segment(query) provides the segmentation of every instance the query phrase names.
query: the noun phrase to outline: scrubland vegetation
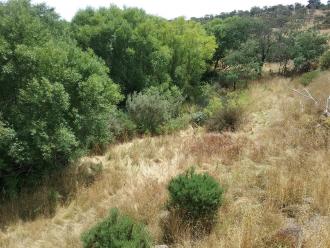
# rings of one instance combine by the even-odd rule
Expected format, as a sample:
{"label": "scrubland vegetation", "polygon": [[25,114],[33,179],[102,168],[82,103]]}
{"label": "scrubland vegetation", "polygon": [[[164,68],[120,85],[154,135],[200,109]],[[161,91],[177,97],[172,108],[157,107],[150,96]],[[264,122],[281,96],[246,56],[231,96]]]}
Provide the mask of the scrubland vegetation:
{"label": "scrubland vegetation", "polygon": [[152,247],[163,244],[176,247],[330,247],[330,148],[330,119],[324,113],[330,92],[330,61],[327,32],[328,6],[310,0],[308,5],[273,6],[186,20],[182,17],[169,21],[134,8],[121,9],[116,7],[80,10],[71,22],[63,21],[51,8],[44,5],[33,5],[27,0],[9,0],[0,4],[0,247]]}

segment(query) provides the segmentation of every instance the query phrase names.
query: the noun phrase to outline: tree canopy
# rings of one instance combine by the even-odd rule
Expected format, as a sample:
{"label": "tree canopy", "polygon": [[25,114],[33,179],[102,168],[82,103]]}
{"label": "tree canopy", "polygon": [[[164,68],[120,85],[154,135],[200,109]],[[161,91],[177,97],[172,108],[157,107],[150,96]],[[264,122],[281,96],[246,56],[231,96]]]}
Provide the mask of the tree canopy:
{"label": "tree canopy", "polygon": [[190,21],[186,21],[182,18],[169,22],[161,18],[148,15],[142,10],[134,8],[119,9],[118,7],[113,6],[109,8],[102,8],[98,10],[88,9],[78,12],[72,21],[73,31],[78,42],[83,49],[92,48],[98,56],[104,59],[110,70],[110,75],[115,81],[119,83],[126,94],[141,90],[150,86],[155,86],[167,82],[175,84],[188,93],[194,85],[198,84],[201,77],[207,66],[205,62],[211,58],[216,45],[213,36],[207,35],[201,24]]}
{"label": "tree canopy", "polygon": [[0,6],[0,115],[1,121],[0,158],[0,183],[6,191],[14,190],[20,182],[19,177],[26,174],[40,175],[49,170],[67,165],[71,158],[80,150],[86,149],[98,144],[104,144],[108,142],[111,135],[108,131],[108,121],[111,111],[122,97],[119,91],[119,87],[108,77],[108,69],[102,60],[96,57],[91,50],[83,51],[77,47],[76,43],[65,35],[66,24],[59,20],[57,15],[51,10],[42,5],[32,6],[29,1],[12,0]]}

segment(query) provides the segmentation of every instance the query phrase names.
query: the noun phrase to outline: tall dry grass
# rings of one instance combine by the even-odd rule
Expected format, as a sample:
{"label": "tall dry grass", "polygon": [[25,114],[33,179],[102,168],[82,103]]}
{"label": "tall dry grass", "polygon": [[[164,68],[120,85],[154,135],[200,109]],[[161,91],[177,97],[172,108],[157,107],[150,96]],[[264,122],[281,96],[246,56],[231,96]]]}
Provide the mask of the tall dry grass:
{"label": "tall dry grass", "polygon": [[[18,217],[12,218],[18,205],[24,209],[24,202],[12,203],[14,211],[2,210],[1,214],[9,213],[7,218],[11,219],[11,224],[0,233],[0,247],[81,247],[80,238],[81,233],[106,216],[110,208],[117,207],[134,218],[146,224],[157,244],[164,243],[165,232],[170,232],[174,238],[171,247],[238,247],[246,248],[261,247],[292,247],[292,236],[288,241],[281,235],[287,226],[293,225],[302,231],[301,244],[305,247],[330,247],[330,198],[329,187],[330,171],[329,130],[323,123],[319,108],[294,94],[289,88],[300,87],[288,79],[277,78],[254,84],[249,91],[250,102],[246,109],[247,115],[246,121],[236,133],[228,132],[222,134],[208,133],[201,129],[190,129],[174,135],[136,139],[131,142],[111,147],[105,155],[97,158],[102,162],[104,168],[102,174],[91,184],[75,188],[74,195],[66,204],[57,206],[52,215],[41,215],[30,221],[23,221]],[[172,177],[186,170],[192,165],[200,172],[206,172],[215,177],[225,189],[224,203],[219,212],[216,226],[209,235],[196,239],[190,236],[190,229],[166,211],[167,191],[166,187]],[[311,92],[320,99],[330,94],[330,73],[326,73],[309,85]],[[26,207],[35,198],[26,198]]]}

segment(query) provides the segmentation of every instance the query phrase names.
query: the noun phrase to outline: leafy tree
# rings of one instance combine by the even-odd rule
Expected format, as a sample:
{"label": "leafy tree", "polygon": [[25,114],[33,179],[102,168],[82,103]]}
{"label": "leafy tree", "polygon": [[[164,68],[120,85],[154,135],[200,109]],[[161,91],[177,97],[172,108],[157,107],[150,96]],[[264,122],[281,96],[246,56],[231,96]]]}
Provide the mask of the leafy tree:
{"label": "leafy tree", "polygon": [[[219,61],[222,61],[222,69],[226,68],[227,65],[236,66],[236,70],[238,69],[236,65],[245,65],[257,62],[260,66],[256,69],[260,75],[262,67],[269,55],[272,42],[272,32],[271,25],[263,20],[257,18],[239,17],[230,17],[223,20],[219,19],[215,19],[207,25],[207,29],[214,34],[217,39],[218,46],[214,56],[215,64],[215,70],[218,66]],[[245,44],[248,40],[254,40],[253,45],[252,45],[251,41],[248,43],[253,46],[249,49]],[[234,62],[235,58],[241,61]],[[229,56],[232,59],[224,59]],[[244,58],[239,58],[240,56],[244,56]],[[231,61],[229,64],[225,62]],[[245,51],[240,51],[241,48]],[[250,58],[246,57],[250,55]]]}
{"label": "leafy tree", "polygon": [[265,20],[259,19],[255,19],[253,23],[252,30],[252,37],[256,42],[258,46],[257,55],[260,59],[259,61],[260,69],[259,74],[261,73],[261,69],[268,58],[272,44],[273,40],[273,35],[270,23],[263,21]]}
{"label": "leafy tree", "polygon": [[200,84],[202,74],[206,71],[208,66],[207,61],[211,60],[216,47],[216,45],[214,37],[208,35],[203,27],[198,23],[191,21],[186,21],[182,18],[179,18],[167,23],[166,28],[163,29],[164,40],[172,55],[170,61],[169,68],[169,72],[172,82],[180,88],[186,94],[188,98],[194,98],[198,92],[196,89]]}
{"label": "leafy tree", "polygon": [[170,55],[168,50],[163,47],[157,37],[157,33],[161,26],[161,20],[147,15],[143,10],[137,9],[126,9],[122,10],[114,6],[108,9],[104,8],[97,10],[88,9],[79,11],[73,20],[73,28],[79,43],[84,49],[92,48],[98,56],[104,59],[111,70],[110,74],[113,79],[121,85],[125,93],[131,93],[160,82],[155,81],[167,82],[169,78],[166,69],[168,65]]}
{"label": "leafy tree", "polygon": [[292,5],[285,6],[283,5],[275,5],[277,6],[265,7],[265,8],[262,15],[261,14],[262,19],[266,20],[271,24],[272,28],[282,28],[286,26],[294,17],[294,6]]}
{"label": "leafy tree", "polygon": [[239,46],[239,49],[232,51],[225,59],[225,63],[230,66],[231,70],[230,76],[231,76],[234,89],[236,89],[237,82],[245,82],[245,81],[256,77],[261,74],[262,66],[262,58],[260,54],[260,48],[258,42],[252,39],[251,39]]}
{"label": "leafy tree", "polygon": [[65,164],[78,145],[76,138],[70,127],[66,122],[65,117],[69,107],[69,96],[62,85],[58,83],[51,84],[48,80],[43,79],[39,82],[35,80],[27,84],[24,88],[20,90],[16,107],[14,125],[17,135],[16,134],[17,141],[9,146],[12,147],[10,154],[16,163],[29,164],[34,164],[33,170],[40,171],[44,165],[57,165],[63,163]]}
{"label": "leafy tree", "polygon": [[216,37],[217,44],[217,48],[214,57],[215,64],[214,65],[216,70],[219,63],[226,55],[229,51],[233,50],[238,49],[241,44],[247,40],[250,34],[251,23],[252,25],[251,19],[244,17],[239,17],[230,17],[223,20],[221,19],[215,19],[206,25],[207,30],[211,33]]}
{"label": "leafy tree", "polygon": [[271,47],[270,55],[269,57],[269,61],[277,63],[279,63],[279,73],[287,74],[288,70],[288,66],[289,62],[293,59],[294,53],[294,44],[295,42],[293,33],[288,33],[280,31],[274,33],[275,39]]}
{"label": "leafy tree", "polygon": [[188,22],[180,18],[170,22],[160,18],[148,15],[144,11],[139,9],[129,8],[122,10],[113,6],[109,8],[102,8],[98,10],[87,9],[79,12],[73,19],[73,29],[76,37],[80,45],[85,49],[89,47],[93,49],[97,55],[104,59],[110,69],[110,74],[113,79],[121,85],[127,95],[136,91],[140,91],[148,87],[157,85],[168,82],[176,84],[186,92],[190,92],[199,81],[203,73],[207,67],[205,61],[211,58],[215,47],[213,37],[208,36],[203,28],[200,24],[190,21]]}
{"label": "leafy tree", "polygon": [[22,184],[28,175],[31,182],[37,177],[53,169],[65,166],[79,151],[109,142],[111,135],[109,128],[109,118],[113,108],[122,99],[118,88],[108,76],[108,69],[101,60],[90,51],[84,52],[76,46],[75,42],[65,35],[66,30],[59,30],[66,27],[54,12],[43,5],[34,6],[28,1],[10,0],[0,6],[0,95],[1,131],[4,135],[0,142],[1,165],[0,170],[0,189],[6,193],[13,193],[18,186]]}
{"label": "leafy tree", "polygon": [[[24,83],[26,74],[29,74],[29,65],[26,65],[15,56],[19,53],[21,54],[25,52],[26,58],[30,55],[24,51],[24,46],[37,46],[46,42],[50,39],[52,35],[47,25],[41,17],[41,12],[36,11],[36,8],[30,5],[29,1],[25,0],[20,1],[16,0],[12,0],[0,5],[0,49],[1,57],[0,61],[1,65],[1,75],[0,96],[1,106],[5,107],[5,104],[9,104],[14,101],[20,87]],[[19,76],[21,80],[17,80]]]}
{"label": "leafy tree", "polygon": [[263,9],[259,7],[252,7],[250,10],[250,12],[251,16],[255,17],[259,17],[263,15]]}
{"label": "leafy tree", "polygon": [[305,72],[310,70],[313,63],[316,63],[318,59],[323,53],[327,47],[327,37],[319,34],[315,31],[306,31],[304,32],[300,32],[295,36],[294,53],[294,60],[295,70],[299,72]]}
{"label": "leafy tree", "polygon": [[305,72],[310,70],[312,66],[318,64],[318,59],[327,48],[327,37],[319,34],[315,31],[306,31],[304,32],[291,32],[287,33],[283,32],[279,32],[275,33],[275,41],[272,46],[271,50],[270,61],[275,62],[279,62],[281,66],[281,72],[285,73],[288,71],[287,66],[290,60],[293,60],[296,72]]}

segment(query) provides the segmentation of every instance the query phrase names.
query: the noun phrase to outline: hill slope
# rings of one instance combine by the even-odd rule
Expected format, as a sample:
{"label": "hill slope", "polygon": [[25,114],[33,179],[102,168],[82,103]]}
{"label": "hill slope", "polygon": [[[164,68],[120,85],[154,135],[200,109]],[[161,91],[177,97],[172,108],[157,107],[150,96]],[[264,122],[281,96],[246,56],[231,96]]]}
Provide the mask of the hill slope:
{"label": "hill slope", "polygon": [[[104,170],[89,187],[79,188],[77,196],[69,204],[58,208],[54,216],[50,218],[40,217],[32,221],[12,223],[0,235],[0,247],[81,247],[80,234],[106,215],[111,207],[118,207],[124,212],[145,223],[158,243],[162,243],[163,232],[160,224],[166,213],[163,208],[167,198],[166,186],[170,178],[195,165],[198,171],[206,171],[217,179],[226,189],[225,202],[220,210],[218,224],[210,236],[195,243],[196,247],[269,247],[288,242],[303,244],[307,247],[330,247],[330,203],[329,180],[330,176],[329,123],[321,118],[317,107],[292,92],[290,88],[299,87],[289,79],[276,78],[253,84],[248,92],[249,103],[246,109],[246,119],[240,130],[235,133],[207,133],[202,129],[190,129],[176,135],[136,139],[131,142],[110,147],[104,156],[84,158],[82,164],[103,164]],[[325,99],[325,95],[330,95],[330,73],[324,73],[309,86],[311,91],[318,99]],[[192,240],[175,219],[169,227],[178,239],[175,247],[192,247]],[[296,234],[289,234],[290,241],[285,241],[288,230],[296,230]]]}

